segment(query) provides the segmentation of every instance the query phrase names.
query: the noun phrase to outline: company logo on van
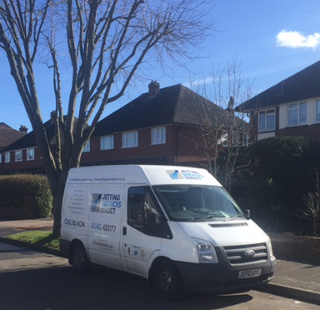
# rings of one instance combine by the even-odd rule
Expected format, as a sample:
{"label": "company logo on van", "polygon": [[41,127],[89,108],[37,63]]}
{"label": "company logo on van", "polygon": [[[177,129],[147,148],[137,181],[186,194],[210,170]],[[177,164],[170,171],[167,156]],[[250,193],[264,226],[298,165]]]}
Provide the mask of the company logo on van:
{"label": "company logo on van", "polygon": [[111,214],[115,214],[115,210],[118,208],[121,208],[121,199],[120,194],[106,194],[94,193],[92,194],[91,205],[91,212],[106,213]]}
{"label": "company logo on van", "polygon": [[172,179],[184,179],[184,178],[178,170],[168,170],[167,172],[168,174],[171,178]]}
{"label": "company logo on van", "polygon": [[178,179],[188,179],[197,180],[201,180],[205,177],[198,172],[199,171],[191,170],[180,170],[182,171],[176,170],[168,170],[167,172],[168,174],[173,180]]}

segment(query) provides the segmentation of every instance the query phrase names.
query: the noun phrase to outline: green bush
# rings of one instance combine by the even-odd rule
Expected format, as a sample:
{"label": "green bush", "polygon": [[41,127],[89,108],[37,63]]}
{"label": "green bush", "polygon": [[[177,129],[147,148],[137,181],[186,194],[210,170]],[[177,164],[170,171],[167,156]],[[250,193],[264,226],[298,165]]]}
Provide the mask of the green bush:
{"label": "green bush", "polygon": [[239,202],[242,208],[250,208],[254,219],[268,231],[276,232],[293,231],[297,233],[304,233],[307,229],[304,222],[297,218],[297,211],[304,206],[303,197],[309,191],[312,184],[312,174],[314,163],[318,163],[319,152],[315,152],[316,147],[310,143],[307,139],[300,137],[283,137],[283,136],[260,140],[249,147],[246,162],[250,163],[247,173],[242,176],[242,179],[244,191],[235,197]]}
{"label": "green bush", "polygon": [[22,175],[0,176],[0,208],[4,208],[9,207],[19,211],[24,210],[27,198],[28,199],[33,201],[34,205],[33,217],[35,218],[48,217],[52,215],[52,197],[50,187],[47,178],[43,176],[37,175],[28,175],[20,174]]}

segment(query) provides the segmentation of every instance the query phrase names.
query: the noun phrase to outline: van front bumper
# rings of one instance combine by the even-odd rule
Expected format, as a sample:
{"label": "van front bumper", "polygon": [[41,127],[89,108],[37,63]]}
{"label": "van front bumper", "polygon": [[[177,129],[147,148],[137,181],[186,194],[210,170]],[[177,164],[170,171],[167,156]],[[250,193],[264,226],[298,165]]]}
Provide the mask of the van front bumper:
{"label": "van front bumper", "polygon": [[[225,266],[222,264],[198,264],[179,262],[175,262],[184,283],[185,289],[188,291],[210,291],[222,293],[241,292],[241,291],[250,289],[256,286],[267,282],[271,280],[275,271],[276,260],[274,259],[265,263],[236,266]],[[247,270],[257,269],[262,267],[262,272],[260,276],[251,278],[241,279],[239,277],[239,272]]]}

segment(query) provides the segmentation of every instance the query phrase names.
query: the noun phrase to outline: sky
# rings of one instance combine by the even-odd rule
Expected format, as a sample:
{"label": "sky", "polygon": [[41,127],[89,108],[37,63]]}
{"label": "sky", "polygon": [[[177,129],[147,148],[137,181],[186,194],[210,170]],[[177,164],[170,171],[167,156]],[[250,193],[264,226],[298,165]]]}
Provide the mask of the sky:
{"label": "sky", "polygon": [[[145,70],[145,77],[134,84],[120,100],[109,105],[106,109],[104,116],[110,114],[146,91],[151,80],[156,80],[160,83],[161,88],[177,84],[189,85],[190,79],[194,83],[205,80],[204,77],[210,76],[213,70],[226,62],[231,63],[236,57],[242,75],[252,83],[256,93],[263,91],[320,60],[320,0],[211,0],[216,3],[209,17],[214,24],[216,31],[203,42],[199,49],[189,51],[194,55],[199,56],[193,61],[188,63],[186,68],[170,63],[171,68],[164,71],[159,67],[155,67],[151,70]],[[11,76],[4,53],[0,50],[0,121],[17,130],[23,125],[31,130],[31,126],[15,85]],[[54,108],[54,100],[50,93],[52,89],[52,81],[50,76],[40,74],[39,87],[39,96],[42,103],[42,116],[45,122],[50,117],[50,113]]]}

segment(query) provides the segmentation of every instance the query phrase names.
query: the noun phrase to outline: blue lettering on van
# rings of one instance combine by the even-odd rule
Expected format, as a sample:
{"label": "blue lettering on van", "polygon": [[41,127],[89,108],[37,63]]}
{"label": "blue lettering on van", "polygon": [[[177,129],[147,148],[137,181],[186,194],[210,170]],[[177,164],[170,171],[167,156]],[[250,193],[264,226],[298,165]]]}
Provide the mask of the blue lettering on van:
{"label": "blue lettering on van", "polygon": [[182,174],[186,179],[201,180],[205,177],[199,173],[200,172],[189,170],[182,170],[181,172]]}
{"label": "blue lettering on van", "polygon": [[98,223],[92,223],[91,226],[92,229],[98,230],[102,230],[102,224]]}
{"label": "blue lettering on van", "polygon": [[121,199],[120,194],[103,194],[102,201],[103,208],[104,207],[110,207],[117,208],[121,208]]}

